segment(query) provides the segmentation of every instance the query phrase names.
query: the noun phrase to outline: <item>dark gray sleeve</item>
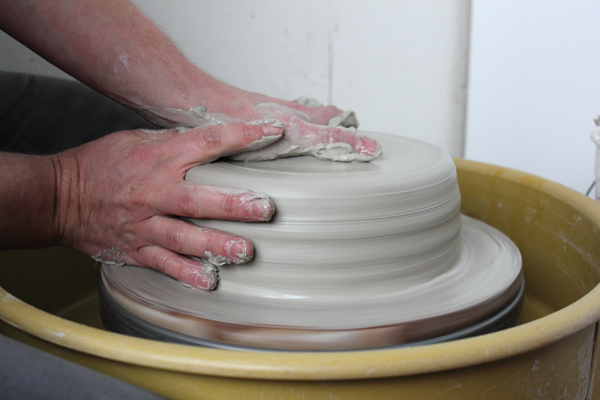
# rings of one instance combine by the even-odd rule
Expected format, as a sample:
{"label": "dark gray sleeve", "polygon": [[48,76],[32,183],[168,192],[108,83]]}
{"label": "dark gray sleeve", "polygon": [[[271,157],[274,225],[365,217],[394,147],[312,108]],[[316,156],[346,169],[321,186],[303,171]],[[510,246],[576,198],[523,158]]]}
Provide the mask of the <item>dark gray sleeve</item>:
{"label": "dark gray sleeve", "polygon": [[141,128],[152,129],[156,127],[139,115],[76,81],[33,75],[5,72],[0,72],[0,151],[15,152],[29,154],[52,154],[80,145],[116,131]]}

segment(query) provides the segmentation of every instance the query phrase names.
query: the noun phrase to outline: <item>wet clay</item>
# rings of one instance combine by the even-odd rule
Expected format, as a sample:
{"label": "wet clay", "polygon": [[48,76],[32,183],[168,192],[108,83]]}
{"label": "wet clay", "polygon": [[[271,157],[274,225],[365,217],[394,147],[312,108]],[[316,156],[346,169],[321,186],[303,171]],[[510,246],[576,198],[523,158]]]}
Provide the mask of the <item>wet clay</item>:
{"label": "wet clay", "polygon": [[[357,151],[348,144],[336,141],[332,143],[328,141],[329,135],[327,128],[348,129],[349,134],[355,134],[354,128],[358,126],[358,121],[353,111],[344,111],[330,120],[327,126],[313,125],[311,130],[306,129],[306,124],[311,122],[310,117],[298,110],[275,103],[264,103],[256,105],[253,109],[253,114],[263,119],[253,122],[258,123],[262,122],[286,120],[285,133],[282,141],[273,136],[262,142],[255,143],[245,151],[232,155],[230,159],[238,161],[264,161],[287,157],[303,156],[307,155],[323,160],[342,162],[359,161],[369,161],[379,158],[382,153],[381,147],[377,148],[374,153],[369,153]],[[180,133],[194,128],[213,125],[227,125],[245,122],[241,119],[232,117],[222,113],[209,113],[205,106],[194,107],[186,111],[180,109],[143,106],[139,113],[158,125],[174,125]],[[322,106],[317,100],[304,97],[297,100],[298,103],[310,107]],[[355,147],[360,148],[360,134]],[[311,131],[307,136],[306,131]],[[267,142],[277,141],[272,144]]]}
{"label": "wet clay", "polygon": [[[383,152],[380,145],[373,153],[355,150],[361,147],[361,141],[364,136],[358,134],[354,128],[359,124],[352,111],[346,111],[330,120],[328,126],[310,125],[310,117],[300,111],[274,103],[264,103],[256,106],[253,111],[268,120],[287,120],[284,137],[280,140],[269,146],[256,151],[247,151],[232,155],[230,159],[238,161],[265,161],[288,157],[309,156],[322,160],[342,162],[360,161],[365,162],[379,158]],[[347,133],[348,137],[357,136],[351,140],[352,146],[342,140],[329,141],[330,135],[338,136],[340,130]],[[313,99],[306,99],[302,98],[297,101],[302,105],[319,106],[320,104]],[[332,133],[332,127],[336,129]]]}
{"label": "wet clay", "polygon": [[[254,223],[214,220],[193,220],[201,226],[228,231],[248,238],[255,247],[255,258],[243,265],[223,265],[220,269],[220,285],[213,293],[188,289],[158,272],[132,267],[118,268],[106,266],[104,272],[107,285],[122,300],[121,305],[138,315],[151,315],[154,323],[190,334],[226,337],[227,333],[246,344],[267,337],[272,341],[283,340],[293,331],[336,331],[353,336],[367,334],[365,329],[380,327],[381,332],[390,332],[397,343],[414,340],[477,321],[498,311],[514,297],[521,280],[521,258],[515,245],[497,230],[460,214],[460,196],[453,160],[435,146],[400,136],[367,133],[387,150],[380,158],[368,163],[334,163],[303,157],[259,163],[221,161],[193,168],[185,179],[197,183],[247,188],[268,194],[277,209],[270,223]],[[253,333],[243,340],[239,338],[240,327],[254,327]]]}

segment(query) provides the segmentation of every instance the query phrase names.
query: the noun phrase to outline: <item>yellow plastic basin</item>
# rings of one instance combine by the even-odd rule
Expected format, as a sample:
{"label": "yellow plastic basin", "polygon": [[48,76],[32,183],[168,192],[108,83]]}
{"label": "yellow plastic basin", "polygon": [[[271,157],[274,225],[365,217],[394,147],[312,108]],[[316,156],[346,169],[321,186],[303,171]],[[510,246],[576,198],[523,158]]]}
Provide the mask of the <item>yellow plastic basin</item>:
{"label": "yellow plastic basin", "polygon": [[38,250],[0,252],[0,332],[46,351],[136,384],[170,398],[183,399],[427,399],[600,399],[600,378],[596,371],[599,354],[595,346],[597,323],[600,317],[600,254],[600,205],[584,196],[553,182],[509,169],[456,159],[463,200],[462,212],[503,230],[519,247],[523,256],[526,291],[524,307],[524,324],[501,332],[442,344],[403,349],[328,353],[258,353],[208,349],[143,340],[103,331],[100,326],[96,289],[98,269],[91,259],[69,250],[58,248]]}

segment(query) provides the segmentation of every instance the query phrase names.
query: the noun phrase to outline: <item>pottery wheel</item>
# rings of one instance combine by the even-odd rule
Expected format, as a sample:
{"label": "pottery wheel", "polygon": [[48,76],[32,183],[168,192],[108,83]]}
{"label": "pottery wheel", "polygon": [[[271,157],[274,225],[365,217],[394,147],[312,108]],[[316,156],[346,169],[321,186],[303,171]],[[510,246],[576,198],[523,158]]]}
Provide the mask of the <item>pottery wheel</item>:
{"label": "pottery wheel", "polygon": [[221,266],[218,290],[206,292],[190,288],[156,271],[131,266],[121,267],[103,265],[102,278],[108,293],[120,306],[146,321],[179,333],[221,343],[262,348],[324,350],[374,348],[418,341],[448,334],[478,323],[498,313],[514,299],[522,282],[520,255],[515,245],[504,235],[492,227],[460,214],[460,198],[454,165],[450,157],[435,146],[399,136],[365,133],[381,143],[384,154],[380,159],[367,163],[336,163],[301,157],[254,163],[220,161],[194,168],[188,172],[186,179],[193,182],[247,188],[269,194],[276,206],[276,215],[270,223],[249,223],[213,220],[193,220],[199,225],[228,231],[247,237],[255,245],[255,258],[247,264]]}

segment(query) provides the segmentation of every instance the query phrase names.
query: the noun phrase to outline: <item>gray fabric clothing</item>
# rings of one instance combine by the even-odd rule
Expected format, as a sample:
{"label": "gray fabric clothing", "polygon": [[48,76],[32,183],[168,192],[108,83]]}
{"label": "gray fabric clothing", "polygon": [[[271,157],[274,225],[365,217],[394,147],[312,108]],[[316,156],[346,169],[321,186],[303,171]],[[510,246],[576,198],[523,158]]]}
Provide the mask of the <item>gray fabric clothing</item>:
{"label": "gray fabric clothing", "polygon": [[69,80],[15,73],[0,72],[0,151],[30,154],[52,154],[80,145],[116,131],[141,128],[154,129],[154,125],[145,120],[134,112],[103,96],[79,82]]}

